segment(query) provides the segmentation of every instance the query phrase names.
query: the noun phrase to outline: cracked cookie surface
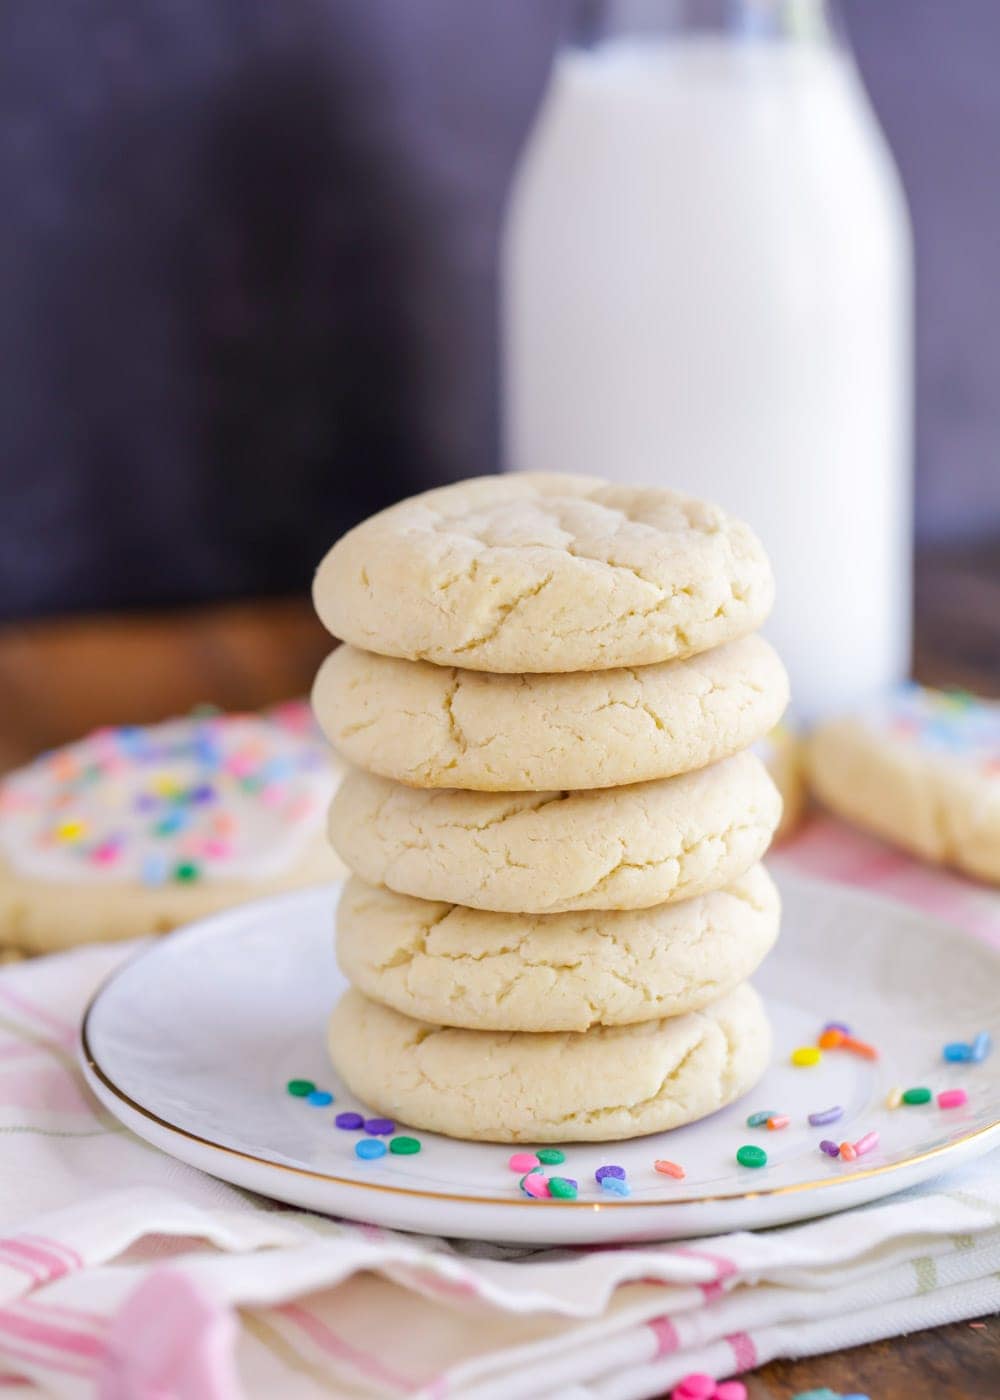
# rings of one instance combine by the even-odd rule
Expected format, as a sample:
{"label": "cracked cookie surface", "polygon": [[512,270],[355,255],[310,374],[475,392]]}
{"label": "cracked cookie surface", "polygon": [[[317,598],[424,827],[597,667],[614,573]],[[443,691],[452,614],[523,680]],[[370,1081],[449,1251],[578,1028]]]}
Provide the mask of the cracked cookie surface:
{"label": "cracked cookie surface", "polygon": [[348,646],[339,647],[321,666],[313,691],[313,710],[329,740],[345,758],[362,768],[416,787],[511,791],[619,786],[688,772],[738,752],[769,732],[783,713],[788,699],[788,677],[774,649],[760,636],[749,636],[691,658],[637,668],[550,675],[485,673],[385,657]]}
{"label": "cracked cookie surface", "polygon": [[324,625],[335,635],[363,649],[386,655],[501,673],[579,671],[645,665],[702,652],[757,629],[773,603],[773,580],[768,559],[752,530],[717,507],[665,489],[619,487],[588,476],[519,473],[460,482],[405,500],[361,523],[338,541],[320,564],[314,583],[314,603]]}
{"label": "cracked cookie surface", "polygon": [[631,1024],[700,1010],[747,979],[771,949],[778,934],[781,900],[763,866],[756,865],[724,889],[686,901],[637,911],[577,912],[535,915],[493,913],[401,895],[352,877],[342,895],[337,914],[337,958],[344,975],[365,995],[416,1019],[472,1029],[519,1031],[584,1031],[595,1025]]}
{"label": "cracked cookie surface", "polygon": [[781,799],[760,760],[747,751],[690,774],[620,788],[499,794],[413,788],[355,769],[348,772],[330,808],[330,837],[345,864],[368,883],[423,898],[488,910],[535,913],[595,909],[636,909],[689,898],[725,886],[761,858],[780,819]]}
{"label": "cracked cookie surface", "polygon": [[330,1018],[329,1049],[335,1069],[355,1095],[372,1108],[412,1127],[466,1139],[506,1142],[610,1141],[659,1132],[702,1118],[745,1094],[764,1074],[770,1055],[770,1028],[759,996],[745,983],[707,1008],[674,1018],[573,1033],[530,1034],[443,1028],[406,1017],[351,990],[343,996]]}

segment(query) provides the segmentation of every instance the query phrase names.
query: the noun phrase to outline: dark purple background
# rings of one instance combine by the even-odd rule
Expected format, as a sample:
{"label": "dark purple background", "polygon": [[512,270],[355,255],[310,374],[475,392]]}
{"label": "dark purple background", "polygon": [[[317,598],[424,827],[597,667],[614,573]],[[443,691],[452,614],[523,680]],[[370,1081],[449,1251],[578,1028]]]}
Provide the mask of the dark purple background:
{"label": "dark purple background", "polygon": [[[425,484],[496,466],[494,273],[498,220],[507,179],[545,78],[562,6],[553,0],[61,0],[4,0],[0,15],[0,613],[5,616],[301,588],[332,538],[365,512]],[[847,0],[848,25],[910,193],[918,247],[918,531],[923,538],[966,538],[1000,531],[1000,177],[1000,4],[989,0]]]}

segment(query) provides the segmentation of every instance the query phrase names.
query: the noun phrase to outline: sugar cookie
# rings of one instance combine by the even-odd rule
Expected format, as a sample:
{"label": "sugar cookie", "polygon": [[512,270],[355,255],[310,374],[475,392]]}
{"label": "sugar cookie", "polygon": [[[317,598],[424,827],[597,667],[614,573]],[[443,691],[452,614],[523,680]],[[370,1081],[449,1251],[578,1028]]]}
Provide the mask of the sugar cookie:
{"label": "sugar cookie", "polygon": [[802,820],[807,802],[803,755],[803,742],[800,734],[782,722],[754,744],[754,750],[763,761],[782,798],[782,816],[774,840],[780,842],[792,834]]}
{"label": "sugar cookie", "polygon": [[347,774],[330,809],[330,836],[345,864],[368,882],[422,898],[482,909],[516,912],[642,908],[723,887],[762,857],[780,817],[781,800],[761,761],[747,751],[691,774],[618,788],[563,792],[497,794],[415,789],[354,769]]}
{"label": "sugar cookie", "polygon": [[702,1118],[747,1092],[764,1074],[770,1055],[770,1029],[759,997],[746,983],[705,1009],[674,1018],[573,1033],[524,1034],[444,1028],[409,1018],[350,989],[340,1000],[329,1023],[329,1047],[334,1066],[353,1094],[379,1113],[420,1129],[467,1139],[532,1143],[617,1140],[659,1132]]}
{"label": "sugar cookie", "polygon": [[118,939],[161,930],[253,897],[332,878],[341,870],[324,839],[324,817],[336,776],[304,703],[295,702],[262,715],[198,715],[151,726],[105,729],[39,758],[0,781],[0,944],[32,952],[51,951],[89,941]]}
{"label": "sugar cookie", "polygon": [[807,776],[814,793],[838,815],[930,861],[950,865],[989,882],[1000,883],[1000,703],[979,700],[970,695],[906,686],[852,714],[823,724],[809,739],[806,750]]}
{"label": "sugar cookie", "polygon": [[399,503],[361,523],[337,542],[319,566],[313,590],[317,613],[331,632],[356,646],[382,654],[494,672],[560,672],[646,665],[701,652],[755,630],[767,616],[773,600],[773,580],[767,557],[752,530],[714,506],[666,489],[621,487],[583,476],[520,473],[469,480],[434,490]]}
{"label": "sugar cookie", "polygon": [[780,904],[777,889],[759,864],[721,890],[678,903],[632,912],[576,912],[536,915],[499,914],[415,899],[351,878],[338,907],[337,958],[345,977],[364,994],[418,1020],[473,1029],[519,1031],[584,1031],[597,1024],[616,1025],[674,1016],[704,1007],[748,978],[770,950],[778,934]]}
{"label": "sugar cookie", "polygon": [[768,732],[779,720],[788,699],[788,678],[774,649],[759,636],[748,636],[694,657],[634,669],[554,675],[498,675],[385,657],[342,645],[321,667],[313,692],[314,711],[328,738],[345,758],[367,770],[418,787],[511,791],[619,786],[688,772],[740,751]]}

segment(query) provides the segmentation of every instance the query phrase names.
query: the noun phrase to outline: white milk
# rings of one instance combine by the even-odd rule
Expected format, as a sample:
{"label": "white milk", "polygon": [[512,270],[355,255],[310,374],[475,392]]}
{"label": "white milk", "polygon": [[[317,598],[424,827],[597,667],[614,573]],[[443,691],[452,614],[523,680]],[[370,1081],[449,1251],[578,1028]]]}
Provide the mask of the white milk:
{"label": "white milk", "polygon": [[891,159],[848,55],[826,44],[707,37],[612,41],[562,54],[514,184],[502,253],[506,464],[517,469],[572,471],[674,486],[715,500],[755,525],[771,555],[778,580],[778,603],[767,629],[792,671],[794,707],[812,719],[906,675],[910,641],[911,270],[907,215]]}

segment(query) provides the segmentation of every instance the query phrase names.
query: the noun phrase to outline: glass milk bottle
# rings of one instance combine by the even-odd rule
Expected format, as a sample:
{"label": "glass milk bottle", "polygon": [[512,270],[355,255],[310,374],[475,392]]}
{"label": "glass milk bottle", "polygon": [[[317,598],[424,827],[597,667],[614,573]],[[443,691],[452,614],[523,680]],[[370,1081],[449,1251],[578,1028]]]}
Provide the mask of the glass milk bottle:
{"label": "glass milk bottle", "polygon": [[810,721],[901,678],[908,672],[911,599],[911,257],[908,219],[897,173],[852,61],[822,0],[621,1],[580,6],[575,37],[560,53],[511,191],[502,251],[502,300],[505,464],[511,469],[564,470],[672,486],[715,500],[755,525],[775,565],[779,600],[767,629],[791,669],[794,710]]}

